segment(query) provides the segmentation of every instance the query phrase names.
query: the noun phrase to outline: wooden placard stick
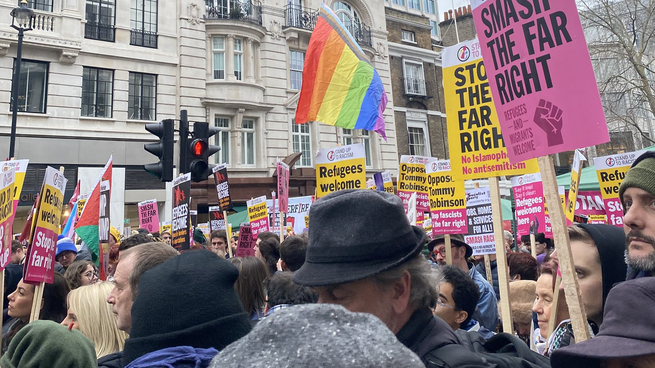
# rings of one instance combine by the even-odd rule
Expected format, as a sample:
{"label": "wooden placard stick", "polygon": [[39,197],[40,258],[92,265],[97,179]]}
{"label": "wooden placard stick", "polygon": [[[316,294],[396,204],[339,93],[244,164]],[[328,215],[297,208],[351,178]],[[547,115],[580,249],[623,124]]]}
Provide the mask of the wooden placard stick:
{"label": "wooden placard stick", "polygon": [[504,238],[504,234],[502,222],[502,209],[501,202],[499,181],[498,177],[491,177],[489,179],[494,235],[494,239],[496,251],[496,256],[498,280],[500,296],[501,314],[503,331],[507,333],[514,333],[509,297],[509,286],[508,282],[509,276],[505,251]]}
{"label": "wooden placard stick", "polygon": [[531,250],[531,254],[535,259],[537,258],[536,249],[536,237],[534,233],[532,232],[531,231],[530,236]]}
{"label": "wooden placard stick", "polygon": [[559,297],[559,290],[561,283],[561,276],[557,273],[554,287],[553,296],[553,300],[552,302],[547,336],[550,337],[554,331],[555,328],[560,321],[557,321],[557,316]]}
{"label": "wooden placard stick", "polygon": [[493,276],[491,270],[490,258],[489,254],[485,254],[484,256],[485,272],[487,281],[493,286]]}
{"label": "wooden placard stick", "polygon": [[[280,214],[280,243],[282,243],[283,242],[285,238],[286,228],[286,223],[285,219],[286,213],[281,211]],[[283,224],[284,221],[284,226]]]}
{"label": "wooden placard stick", "polygon": [[448,265],[452,265],[452,251],[451,247],[452,245],[451,238],[449,234],[446,234],[444,237],[445,242],[446,260],[446,264]]}
{"label": "wooden placard stick", "polygon": [[[561,271],[565,294],[576,342],[584,341],[590,338],[588,329],[587,318],[582,301],[578,280],[575,271],[565,217],[561,206],[550,206],[549,211],[553,232],[554,241],[559,261],[559,267]],[[538,158],[539,167],[541,172],[545,198],[547,203],[560,203],[560,199],[558,189],[555,172],[551,156],[543,156]]]}
{"label": "wooden placard stick", "polygon": [[225,225],[227,242],[228,252],[230,258],[233,258],[233,254],[231,244],[231,235],[229,232],[228,220],[227,211],[223,211],[224,221]]}

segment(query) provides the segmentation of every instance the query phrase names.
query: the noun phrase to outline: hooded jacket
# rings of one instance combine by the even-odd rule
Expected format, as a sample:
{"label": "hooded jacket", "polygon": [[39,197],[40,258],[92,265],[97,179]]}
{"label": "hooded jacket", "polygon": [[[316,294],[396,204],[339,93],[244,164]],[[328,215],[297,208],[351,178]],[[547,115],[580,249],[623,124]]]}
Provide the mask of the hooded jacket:
{"label": "hooded jacket", "polygon": [[126,368],[170,367],[179,368],[207,368],[214,357],[219,352],[215,349],[211,348],[205,349],[199,348],[195,348],[188,346],[179,346],[158,350],[144,355],[128,364]]}

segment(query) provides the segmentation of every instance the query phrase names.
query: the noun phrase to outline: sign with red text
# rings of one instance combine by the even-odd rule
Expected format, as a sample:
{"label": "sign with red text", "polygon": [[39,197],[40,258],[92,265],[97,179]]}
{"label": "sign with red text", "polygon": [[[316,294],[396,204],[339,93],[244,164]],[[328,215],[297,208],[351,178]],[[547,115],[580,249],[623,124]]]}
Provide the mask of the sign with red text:
{"label": "sign with red text", "polygon": [[233,209],[233,206],[230,194],[228,181],[227,166],[225,163],[220,165],[216,166],[212,169],[216,185],[219,206],[221,207],[222,211],[227,211]]}
{"label": "sign with red text", "polygon": [[[284,221],[288,229],[290,227],[295,234],[302,234],[303,230],[308,227],[305,224],[305,219],[309,214],[309,210],[313,202],[312,196],[304,196],[300,197],[293,197],[289,198],[288,206],[285,215]],[[279,233],[279,224],[280,218],[279,203],[275,201],[275,207],[273,210],[273,200],[268,198],[266,202],[269,215],[269,223],[273,223],[274,232]],[[273,213],[275,213],[275,219],[272,219]]]}
{"label": "sign with red text", "polygon": [[439,160],[431,158],[425,166],[428,186],[431,218],[432,235],[459,234],[466,234],[468,230],[466,219],[466,207],[464,182],[454,180],[451,170],[450,160]]}
{"label": "sign with red text", "polygon": [[412,193],[416,193],[416,212],[429,212],[430,210],[427,180],[427,176],[425,172],[425,164],[429,161],[429,157],[410,155],[401,155],[400,162],[397,193],[402,201],[406,211],[409,210],[408,206]]}
{"label": "sign with red text", "polygon": [[237,244],[236,257],[242,257],[255,256],[256,235],[253,234],[250,224],[242,223],[239,229],[239,236]]}
{"label": "sign with red text", "polygon": [[609,142],[609,135],[595,77],[575,0],[561,0],[557,1],[541,0],[530,1],[509,0],[483,2],[473,10],[473,16],[488,79],[510,161],[514,163],[537,157]]}
{"label": "sign with red text", "polygon": [[285,163],[278,160],[277,163],[277,188],[278,200],[280,203],[280,208],[284,209],[288,207],[289,193],[289,166]]}
{"label": "sign with red text", "polygon": [[619,197],[619,188],[625,177],[626,173],[633,163],[645,151],[637,151],[626,153],[594,158],[594,162],[599,182],[600,189],[605,206],[608,223],[615,226],[623,227],[623,209],[621,201]]}
{"label": "sign with red text", "polygon": [[139,227],[148,230],[149,233],[155,233],[159,231],[159,220],[157,200],[153,199],[138,203],[139,221]]}
{"label": "sign with red text", "polygon": [[47,166],[41,192],[39,196],[39,203],[35,221],[33,236],[29,243],[28,255],[25,263],[24,278],[25,282],[34,284],[43,282],[48,283],[53,283],[54,268],[57,239],[63,206],[64,191],[66,187],[67,180],[61,172],[51,167]]}
{"label": "sign with red text", "polygon": [[210,206],[209,209],[209,215],[210,219],[209,224],[210,231],[222,230],[226,230],[226,224],[224,214],[221,210],[220,206]]}
{"label": "sign with red text", "polygon": [[467,220],[468,229],[467,230],[467,235],[464,234],[465,242],[470,245],[473,250],[473,255],[496,254],[494,239],[492,209],[490,191],[488,187],[466,190]]}
{"label": "sign with red text", "polygon": [[543,191],[543,185],[540,173],[533,173],[511,178],[512,187],[514,195],[517,225],[517,236],[528,235],[535,224],[538,224],[537,233],[546,233],[545,203]]}
{"label": "sign with red text", "polygon": [[444,95],[446,106],[448,141],[453,176],[458,180],[483,179],[495,176],[510,175],[518,175],[537,172],[539,167],[535,159],[524,162],[510,163],[498,118],[497,112],[491,93],[478,41],[474,39],[444,49],[443,53]]}
{"label": "sign with red text", "polygon": [[178,177],[173,180],[173,202],[171,227],[172,231],[171,235],[172,239],[171,244],[176,250],[181,251],[190,249],[191,235],[190,211],[189,204],[190,203],[191,175],[189,172]]}
{"label": "sign with red text", "polygon": [[248,218],[250,223],[252,233],[255,239],[260,232],[269,231],[268,214],[268,210],[266,204],[266,196],[261,196],[245,202],[247,203]]}
{"label": "sign with red text", "polygon": [[12,167],[7,170],[0,173],[0,257],[0,271],[3,270],[10,261],[12,237],[12,226],[15,213],[14,210],[14,188],[16,176],[16,169]]}

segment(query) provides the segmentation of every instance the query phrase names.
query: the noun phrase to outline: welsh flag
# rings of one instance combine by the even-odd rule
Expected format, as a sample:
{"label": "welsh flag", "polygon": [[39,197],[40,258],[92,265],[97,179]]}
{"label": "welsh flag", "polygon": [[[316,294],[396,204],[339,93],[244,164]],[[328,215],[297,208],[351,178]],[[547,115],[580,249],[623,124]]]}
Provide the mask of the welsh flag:
{"label": "welsh flag", "polygon": [[90,249],[93,261],[98,265],[100,251],[99,250],[99,228],[100,206],[100,185],[103,180],[107,180],[111,182],[112,178],[112,157],[110,157],[101,174],[94,186],[89,196],[79,219],[75,226],[75,232],[86,244]]}

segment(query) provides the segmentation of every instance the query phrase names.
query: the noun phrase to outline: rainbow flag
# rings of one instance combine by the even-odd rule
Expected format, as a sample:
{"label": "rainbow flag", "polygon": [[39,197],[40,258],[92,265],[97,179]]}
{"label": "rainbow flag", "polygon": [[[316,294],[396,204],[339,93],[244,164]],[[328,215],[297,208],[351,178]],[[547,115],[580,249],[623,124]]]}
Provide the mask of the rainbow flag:
{"label": "rainbow flag", "polygon": [[303,73],[303,80],[294,123],[302,124],[312,120],[348,129],[361,129],[375,131],[386,139],[383,114],[388,100],[381,80],[377,72],[352,36],[331,9],[322,3],[316,26],[312,34],[306,54]]}

